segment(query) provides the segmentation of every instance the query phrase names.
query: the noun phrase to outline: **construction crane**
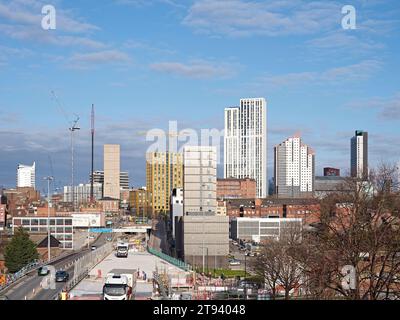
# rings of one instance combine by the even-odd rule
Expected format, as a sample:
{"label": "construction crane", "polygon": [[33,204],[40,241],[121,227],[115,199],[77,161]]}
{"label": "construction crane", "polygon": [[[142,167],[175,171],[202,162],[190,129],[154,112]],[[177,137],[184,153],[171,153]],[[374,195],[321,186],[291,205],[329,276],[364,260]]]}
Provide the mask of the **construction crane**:
{"label": "construction crane", "polygon": [[60,100],[56,94],[54,90],[52,90],[51,93],[56,102],[60,112],[64,115],[64,117],[68,123],[69,127],[70,128],[68,128],[71,133],[71,186],[72,204],[73,210],[74,212],[76,208],[75,203],[75,199],[74,178],[74,132],[80,130],[80,128],[78,125],[80,118],[77,114],[74,114],[75,118],[75,119],[71,121]]}

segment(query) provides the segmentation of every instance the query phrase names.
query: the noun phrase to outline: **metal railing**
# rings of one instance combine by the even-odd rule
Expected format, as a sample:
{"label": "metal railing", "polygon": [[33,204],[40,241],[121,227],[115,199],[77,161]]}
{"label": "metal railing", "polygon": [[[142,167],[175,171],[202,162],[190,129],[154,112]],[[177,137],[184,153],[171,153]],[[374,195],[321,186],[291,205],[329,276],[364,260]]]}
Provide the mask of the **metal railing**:
{"label": "metal railing", "polygon": [[188,272],[192,271],[192,267],[188,264],[176,258],[170,256],[154,249],[150,247],[148,247],[148,252],[153,255],[183,270]]}
{"label": "metal railing", "polygon": [[63,254],[54,258],[48,262],[47,262],[36,260],[22,268],[21,270],[15,273],[11,274],[7,274],[5,275],[6,279],[6,283],[2,285],[0,285],[0,292],[4,291],[5,290],[22,278],[31,272],[36,270],[42,267],[53,263],[75,253],[76,252],[67,252]]}
{"label": "metal railing", "polygon": [[107,243],[98,249],[87,254],[83,256],[74,262],[74,274],[72,279],[67,283],[66,287],[68,291],[69,291],[75,287],[84,279],[88,276],[91,270],[108,256],[114,249],[113,243]]}

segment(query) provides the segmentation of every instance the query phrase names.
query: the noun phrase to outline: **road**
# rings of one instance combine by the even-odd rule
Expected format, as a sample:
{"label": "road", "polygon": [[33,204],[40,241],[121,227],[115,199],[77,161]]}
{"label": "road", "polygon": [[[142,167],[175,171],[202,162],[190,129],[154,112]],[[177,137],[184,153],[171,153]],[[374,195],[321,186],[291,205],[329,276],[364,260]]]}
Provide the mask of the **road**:
{"label": "road", "polygon": [[254,275],[253,264],[256,258],[255,257],[251,257],[245,256],[245,251],[240,251],[237,246],[233,245],[231,241],[230,242],[230,254],[234,256],[235,259],[240,261],[242,265],[238,266],[232,266],[231,269],[234,270],[244,270],[246,267],[247,272]]}
{"label": "road", "polygon": [[[44,278],[37,275],[37,271],[33,271],[20,280],[14,285],[2,292],[2,295],[6,296],[11,300],[53,300],[58,293],[62,290],[66,283],[58,283],[55,290],[43,290],[40,285]],[[57,270],[64,270],[65,266],[70,264],[90,251],[91,250],[87,248],[72,254],[52,264]],[[105,244],[107,235],[103,234],[92,244],[99,247]],[[73,276],[73,266],[65,270],[70,274],[71,279]]]}

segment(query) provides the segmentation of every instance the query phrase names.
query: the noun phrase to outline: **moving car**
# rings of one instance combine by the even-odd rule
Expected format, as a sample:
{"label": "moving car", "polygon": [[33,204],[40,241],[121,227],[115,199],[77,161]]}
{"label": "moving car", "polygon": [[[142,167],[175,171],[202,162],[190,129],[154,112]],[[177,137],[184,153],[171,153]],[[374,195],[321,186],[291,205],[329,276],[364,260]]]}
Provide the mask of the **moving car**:
{"label": "moving car", "polygon": [[93,245],[91,247],[92,252],[93,251],[97,250],[97,246]]}
{"label": "moving car", "polygon": [[57,271],[56,274],[56,278],[55,276],[56,282],[67,282],[69,279],[69,274],[65,271]]}
{"label": "moving car", "polygon": [[46,266],[42,266],[44,267],[40,267],[38,270],[38,276],[46,276],[50,274],[50,269]]}
{"label": "moving car", "polygon": [[236,259],[233,259],[229,261],[230,266],[240,266],[241,264],[241,262],[240,261]]}

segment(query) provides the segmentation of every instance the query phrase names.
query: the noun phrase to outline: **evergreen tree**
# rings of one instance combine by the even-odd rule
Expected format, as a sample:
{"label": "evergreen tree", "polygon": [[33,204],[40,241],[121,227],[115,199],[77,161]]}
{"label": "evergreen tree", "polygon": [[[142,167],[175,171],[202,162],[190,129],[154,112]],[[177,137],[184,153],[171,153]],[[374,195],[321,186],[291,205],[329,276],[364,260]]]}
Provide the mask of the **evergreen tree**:
{"label": "evergreen tree", "polygon": [[22,227],[15,231],[15,233],[10,243],[6,246],[4,255],[5,259],[5,264],[8,269],[10,273],[14,273],[22,269],[23,267],[37,259],[39,256],[34,242],[30,240],[29,235]]}

